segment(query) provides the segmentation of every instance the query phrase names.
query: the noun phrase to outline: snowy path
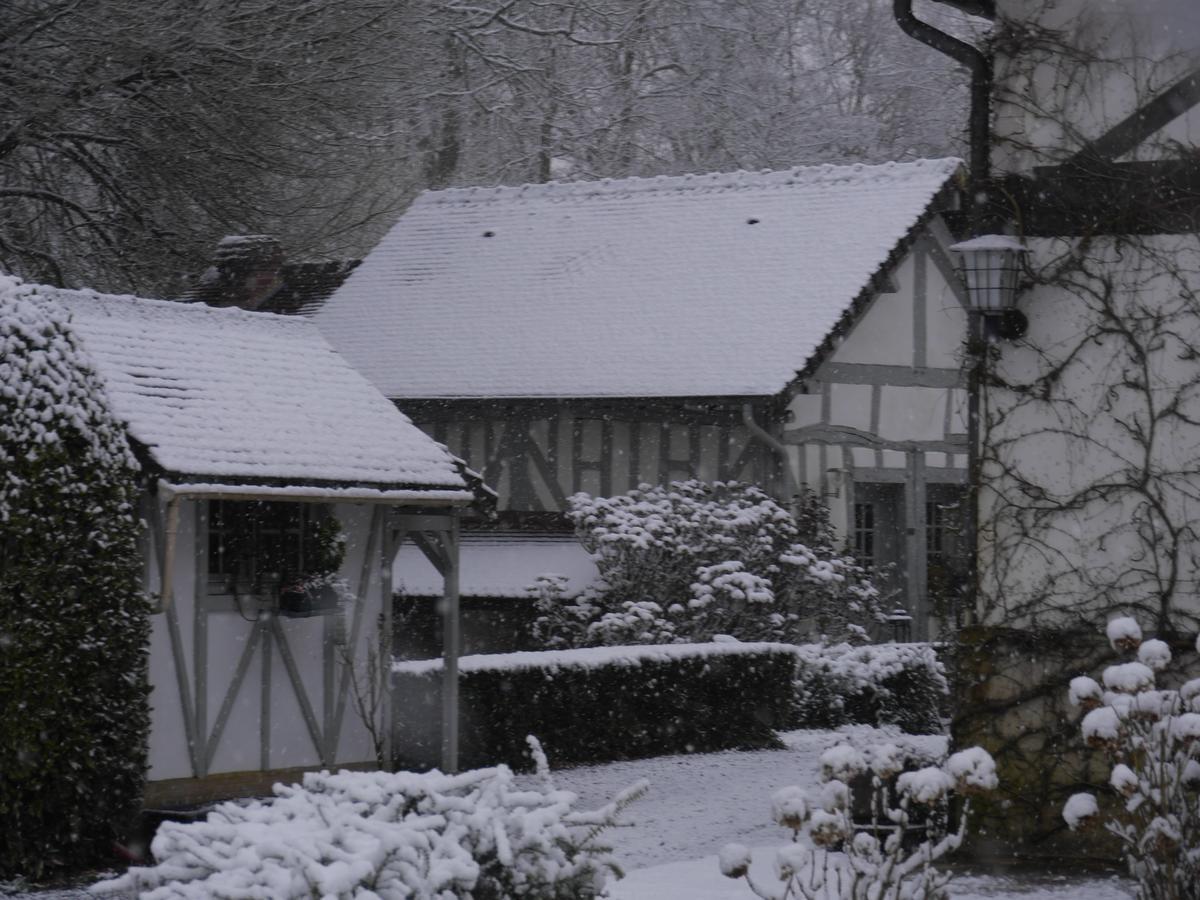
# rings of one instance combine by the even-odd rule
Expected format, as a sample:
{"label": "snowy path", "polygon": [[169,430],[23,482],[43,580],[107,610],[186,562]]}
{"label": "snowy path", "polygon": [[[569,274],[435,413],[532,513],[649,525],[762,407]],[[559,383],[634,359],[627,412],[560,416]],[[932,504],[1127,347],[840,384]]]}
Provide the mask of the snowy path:
{"label": "snowy path", "polygon": [[[617,858],[629,870],[715,854],[725,843],[736,841],[752,846],[775,846],[787,834],[770,819],[770,796],[781,787],[795,784],[807,789],[817,784],[817,760],[823,749],[848,739],[865,746],[884,733],[869,727],[851,727],[840,731],[797,731],[784,736],[787,749],[745,752],[733,751],[700,755],[663,757],[562,770],[555,773],[556,785],[579,794],[581,808],[592,808],[608,802],[621,789],[642,778],[651,782],[649,792],[629,808],[624,816],[634,824],[608,834]],[[939,756],[945,753],[946,738],[935,736],[914,736],[888,730],[885,739],[923,754]]]}

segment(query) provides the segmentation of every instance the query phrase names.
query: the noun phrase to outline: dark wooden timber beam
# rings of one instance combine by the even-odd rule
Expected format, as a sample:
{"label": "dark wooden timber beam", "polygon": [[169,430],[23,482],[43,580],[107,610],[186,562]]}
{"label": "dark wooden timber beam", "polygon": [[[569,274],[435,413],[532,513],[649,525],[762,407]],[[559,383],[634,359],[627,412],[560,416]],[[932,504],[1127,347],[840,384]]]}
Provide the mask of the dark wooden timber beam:
{"label": "dark wooden timber beam", "polygon": [[1115,234],[1175,234],[1200,232],[1200,156],[1188,159],[1139,162],[1114,162],[1094,159],[1084,164],[1037,168],[1032,177],[1013,175],[1000,180],[997,192],[1009,216],[1018,215],[1021,232],[1027,236],[1077,236]]}
{"label": "dark wooden timber beam", "polygon": [[1196,69],[1107,131],[1104,135],[1090,142],[1068,161],[1067,165],[1087,166],[1095,160],[1113,161],[1138,147],[1153,134],[1200,103],[1200,69]]}
{"label": "dark wooden timber beam", "polygon": [[995,0],[935,0],[944,5],[949,6],[971,15],[992,19],[996,17]]}

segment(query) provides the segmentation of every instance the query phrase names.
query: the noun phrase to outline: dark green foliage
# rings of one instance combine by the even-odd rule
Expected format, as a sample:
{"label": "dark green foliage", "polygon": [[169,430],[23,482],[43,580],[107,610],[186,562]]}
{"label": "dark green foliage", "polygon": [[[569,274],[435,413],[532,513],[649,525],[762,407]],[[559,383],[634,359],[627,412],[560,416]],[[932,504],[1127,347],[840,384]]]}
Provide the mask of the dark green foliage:
{"label": "dark green foliage", "polygon": [[829,728],[846,724],[895,725],[912,734],[936,734],[945,731],[941,720],[947,709],[949,688],[943,668],[931,644],[880,644],[853,648],[847,645],[828,647],[810,645],[799,648],[800,661],[796,676],[798,728]]}
{"label": "dark green foliage", "polygon": [[0,835],[0,876],[20,874],[36,878],[55,868],[81,866],[111,857],[111,846],[138,807],[144,778],[148,715],[145,647],[148,639],[148,602],[140,589],[135,467],[122,431],[104,407],[101,387],[61,318],[26,287],[0,275]]}
{"label": "dark green foliage", "polygon": [[[783,727],[794,716],[792,685],[796,656],[787,647],[746,647],[744,651],[717,655],[700,653],[674,658],[648,647],[639,663],[620,660],[598,664],[582,656],[572,665],[572,656],[596,651],[563,651],[525,655],[519,668],[511,665],[511,657],[496,655],[496,668],[476,669],[474,664],[490,657],[476,657],[461,675],[461,768],[505,763],[515,767],[528,767],[526,735],[538,736],[554,766],[729,749],[756,749],[780,746],[773,729]],[[394,684],[398,762],[403,767],[425,768],[439,763],[441,668],[429,667],[423,674],[396,673]],[[545,656],[545,665],[526,665],[529,657]]]}

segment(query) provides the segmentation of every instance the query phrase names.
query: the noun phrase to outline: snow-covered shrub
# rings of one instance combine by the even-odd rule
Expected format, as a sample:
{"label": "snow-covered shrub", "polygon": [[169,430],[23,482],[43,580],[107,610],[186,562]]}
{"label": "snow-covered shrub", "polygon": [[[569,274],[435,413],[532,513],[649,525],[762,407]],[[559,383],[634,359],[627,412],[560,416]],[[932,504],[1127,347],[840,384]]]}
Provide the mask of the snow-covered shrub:
{"label": "snow-covered shrub", "polygon": [[942,731],[941,714],[947,700],[949,689],[943,666],[931,644],[883,644],[858,646],[809,644],[798,647],[799,663],[797,671],[797,724],[806,727],[834,727],[845,724],[896,725],[909,733],[930,734]]}
{"label": "snow-covered shrub", "polygon": [[[932,863],[961,846],[967,824],[971,795],[992,791],[998,786],[994,762],[988,753],[977,746],[952,754],[944,764],[905,771],[906,754],[893,744],[874,745],[866,754],[847,743],[827,749],[820,757],[822,785],[814,796],[795,786],[781,788],[771,800],[775,821],[792,832],[792,843],[776,851],[777,886],[756,883],[749,871],[749,853],[743,845],[729,844],[719,853],[719,870],[729,878],[744,878],[756,896],[773,900],[804,898],[827,900],[930,900],[947,897],[948,874],[938,871]],[[849,783],[869,778],[871,793],[866,821],[854,821]],[[954,791],[963,797],[956,829],[934,827],[950,821],[949,799]]]}
{"label": "snow-covered shrub", "polygon": [[[1071,681],[1069,701],[1085,710],[1080,727],[1087,744],[1103,749],[1114,764],[1109,783],[1120,805],[1104,823],[1105,829],[1119,840],[1129,872],[1137,880],[1139,900],[1200,897],[1200,678],[1185,682],[1177,689],[1158,689],[1155,672],[1165,669],[1172,659],[1169,646],[1159,639],[1143,640],[1141,629],[1133,619],[1121,616],[1109,622],[1106,631],[1114,651],[1137,654],[1137,661],[1114,664],[1103,672],[1104,691],[1093,679],[1083,675]],[[1093,793],[1076,793],[1064,804],[1063,817],[1073,831],[1102,821],[1101,805]],[[1200,637],[1195,648],[1200,653]]]}
{"label": "snow-covered shrub", "polygon": [[[525,758],[522,736],[536,733],[557,765],[735,748],[779,747],[774,729],[793,721],[795,647],[785,645],[732,643],[614,647],[469,656],[460,658],[461,756],[464,765],[522,764]],[[395,743],[400,763],[406,767],[432,766],[439,759],[441,660],[399,662],[394,665]]]}
{"label": "snow-covered shrub", "polygon": [[148,602],[140,590],[136,466],[123,432],[105,406],[103,388],[59,310],[30,287],[0,273],[0,835],[0,872],[36,876],[55,866],[80,865],[106,855],[119,832],[130,823],[143,787],[148,719],[145,648],[148,638]]}
{"label": "snow-covered shrub", "polygon": [[533,900],[571,900],[596,896],[608,876],[621,870],[600,839],[603,831],[616,823],[619,813],[645,790],[644,781],[630,787],[604,808],[592,811],[575,810],[576,794],[556,789],[537,742],[532,742],[541,779],[535,788],[519,787],[507,766],[463,772],[459,775],[370,772],[308,773],[300,785],[276,785],[272,800],[222,803],[203,822],[161,825],[151,847],[157,865],[129,871],[92,889],[99,894],[140,891],[143,898],[269,897],[275,900],[316,897],[391,900],[486,900],[521,897]]}
{"label": "snow-covered shrub", "polygon": [[693,480],[662,486],[643,485],[623,495],[606,498],[575,494],[567,512],[583,545],[595,555],[602,580],[590,590],[568,603],[553,583],[544,582],[531,588],[539,607],[538,636],[550,647],[572,647],[635,642],[698,642],[720,633],[751,641],[796,641],[826,636],[842,639],[866,636],[868,627],[881,620],[877,593],[864,569],[834,549],[826,511],[810,494],[796,518],[758,487],[733,482],[709,484]]}

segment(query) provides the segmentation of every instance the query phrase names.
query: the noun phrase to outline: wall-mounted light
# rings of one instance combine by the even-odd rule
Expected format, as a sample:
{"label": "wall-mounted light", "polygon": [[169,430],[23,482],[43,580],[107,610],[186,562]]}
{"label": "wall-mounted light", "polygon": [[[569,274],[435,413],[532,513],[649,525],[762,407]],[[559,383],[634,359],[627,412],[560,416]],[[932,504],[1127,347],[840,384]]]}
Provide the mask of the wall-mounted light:
{"label": "wall-mounted light", "polygon": [[842,490],[847,474],[844,469],[836,468],[829,468],[824,474],[822,489],[823,496],[830,498],[840,498],[842,494]]}
{"label": "wall-mounted light", "polygon": [[1016,300],[1022,265],[1022,257],[1030,251],[1019,240],[1009,235],[989,234],[952,245],[949,249],[953,252],[960,254],[970,308],[983,317],[987,338],[1016,339],[1025,333],[1028,323],[1024,315],[1016,309]]}

